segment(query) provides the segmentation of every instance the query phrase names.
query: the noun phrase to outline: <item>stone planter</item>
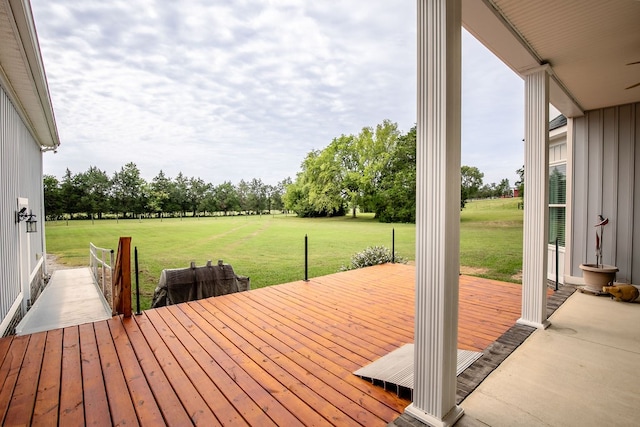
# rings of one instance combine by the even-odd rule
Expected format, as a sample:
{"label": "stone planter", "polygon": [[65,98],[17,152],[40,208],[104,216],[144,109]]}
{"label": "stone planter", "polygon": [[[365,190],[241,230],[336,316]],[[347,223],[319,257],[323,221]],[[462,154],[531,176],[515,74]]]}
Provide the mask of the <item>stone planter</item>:
{"label": "stone planter", "polygon": [[606,265],[597,266],[596,264],[582,264],[578,267],[583,271],[583,277],[585,284],[585,289],[592,292],[598,293],[602,293],[603,286],[608,286],[609,284],[614,282],[617,271],[618,273],[618,268],[614,266]]}

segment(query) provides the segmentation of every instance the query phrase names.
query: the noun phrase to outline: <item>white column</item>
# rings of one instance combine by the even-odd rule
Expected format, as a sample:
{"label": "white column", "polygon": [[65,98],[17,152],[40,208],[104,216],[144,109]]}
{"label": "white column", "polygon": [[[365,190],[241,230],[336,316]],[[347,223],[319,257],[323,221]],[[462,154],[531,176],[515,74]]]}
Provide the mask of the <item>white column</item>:
{"label": "white column", "polygon": [[549,135],[548,127],[549,117],[549,66],[545,65],[531,71],[525,75],[525,175],[523,257],[522,316],[517,323],[544,329],[549,326],[546,309],[546,298],[547,284],[546,280],[548,239],[548,149]]}
{"label": "white column", "polygon": [[406,413],[427,424],[435,426],[452,426],[462,415],[462,408],[456,405],[456,378],[457,344],[459,264],[460,174],[461,128],[461,0],[417,0],[418,32],[417,171],[416,234],[416,290],[414,400],[406,409]]}

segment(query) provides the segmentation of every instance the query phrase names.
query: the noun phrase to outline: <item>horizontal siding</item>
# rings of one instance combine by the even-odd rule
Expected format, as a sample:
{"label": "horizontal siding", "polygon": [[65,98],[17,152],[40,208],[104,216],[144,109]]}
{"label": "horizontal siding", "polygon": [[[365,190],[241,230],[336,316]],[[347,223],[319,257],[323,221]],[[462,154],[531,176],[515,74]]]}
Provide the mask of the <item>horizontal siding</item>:
{"label": "horizontal siding", "polygon": [[40,149],[2,88],[0,86],[0,266],[0,320],[4,319],[20,292],[19,239],[19,232],[24,232],[24,224],[17,225],[14,220],[18,197],[28,198],[30,209],[37,215],[39,232],[30,234],[30,251],[29,258],[31,266],[36,266],[36,257],[41,256],[43,252],[42,217],[42,155]]}
{"label": "horizontal siding", "polygon": [[640,280],[640,259],[634,259],[634,253],[640,253],[640,169],[640,103],[620,106],[586,112],[584,117],[574,119],[574,133],[573,202],[572,232],[571,275],[580,276],[579,264],[586,262],[595,263],[595,225],[598,213],[609,218],[609,225],[605,228],[603,240],[604,263],[616,265],[619,269],[618,280],[630,282]]}

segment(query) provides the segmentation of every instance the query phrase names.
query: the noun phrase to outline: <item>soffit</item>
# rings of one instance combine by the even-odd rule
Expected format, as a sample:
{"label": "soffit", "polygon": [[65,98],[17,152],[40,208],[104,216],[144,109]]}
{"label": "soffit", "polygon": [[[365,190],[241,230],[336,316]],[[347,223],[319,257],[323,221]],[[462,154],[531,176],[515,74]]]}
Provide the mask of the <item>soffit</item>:
{"label": "soffit", "polygon": [[0,0],[0,67],[0,82],[36,140],[42,146],[55,147],[59,145],[59,140],[45,75],[30,8],[28,2],[17,0]]}
{"label": "soffit", "polygon": [[620,0],[604,2],[600,0],[536,0],[532,1],[510,0],[463,0],[463,25],[475,36],[518,74],[523,75],[529,69],[543,63],[550,63],[553,73],[550,98],[553,104],[569,118],[580,114],[579,110],[589,110],[640,101],[640,86],[630,89],[624,89],[640,82],[640,64],[625,65],[640,60],[640,0]]}

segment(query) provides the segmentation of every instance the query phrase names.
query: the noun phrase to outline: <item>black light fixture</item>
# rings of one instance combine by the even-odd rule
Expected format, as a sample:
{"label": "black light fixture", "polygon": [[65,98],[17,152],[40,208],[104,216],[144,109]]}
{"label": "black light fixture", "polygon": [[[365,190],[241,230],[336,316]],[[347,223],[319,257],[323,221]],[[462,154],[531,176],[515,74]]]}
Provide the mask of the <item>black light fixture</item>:
{"label": "black light fixture", "polygon": [[37,232],[37,224],[36,215],[31,212],[33,211],[26,212],[28,208],[24,207],[17,212],[16,213],[16,223],[21,223],[19,222],[25,221],[26,225],[26,232],[29,233]]}

